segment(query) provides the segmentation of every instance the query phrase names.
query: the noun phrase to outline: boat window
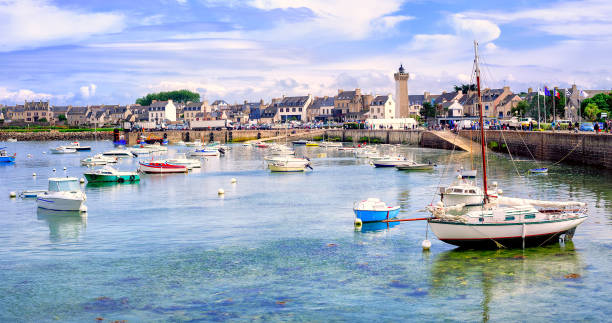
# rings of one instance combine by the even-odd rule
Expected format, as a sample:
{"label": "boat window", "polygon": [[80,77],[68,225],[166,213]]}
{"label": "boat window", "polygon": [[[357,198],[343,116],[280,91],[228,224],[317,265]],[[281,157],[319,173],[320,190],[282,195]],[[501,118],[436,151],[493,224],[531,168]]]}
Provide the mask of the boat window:
{"label": "boat window", "polygon": [[49,184],[49,191],[77,191],[79,190],[79,186],[77,181],[75,180],[71,180],[69,181],[50,181]]}
{"label": "boat window", "polygon": [[469,193],[472,194],[476,194],[476,191],[474,190],[469,190]]}
{"label": "boat window", "polygon": [[453,192],[458,193],[463,193],[463,190],[461,189],[454,189]]}
{"label": "boat window", "polygon": [[535,218],[535,214],[528,214],[523,217],[526,219],[533,219]]}
{"label": "boat window", "polygon": [[506,221],[510,221],[515,220],[515,217],[513,216],[506,216],[505,219]]}

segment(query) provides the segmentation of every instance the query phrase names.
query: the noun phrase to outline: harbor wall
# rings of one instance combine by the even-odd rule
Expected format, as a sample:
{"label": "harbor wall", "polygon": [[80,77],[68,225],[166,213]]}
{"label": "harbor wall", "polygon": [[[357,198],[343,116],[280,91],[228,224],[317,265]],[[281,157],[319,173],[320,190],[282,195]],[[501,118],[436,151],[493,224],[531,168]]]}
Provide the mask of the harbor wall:
{"label": "harbor wall", "polygon": [[10,138],[16,139],[19,141],[60,141],[83,140],[113,140],[113,135],[112,131],[98,132],[89,131],[79,132],[61,132],[51,130],[53,131],[35,132],[10,132],[0,131],[0,141],[5,141]]}
{"label": "harbor wall", "polygon": [[378,130],[356,129],[340,129],[336,130],[326,130],[325,133],[330,137],[338,137],[342,138],[342,141],[350,141],[354,143],[359,142],[360,138],[366,137],[379,139],[382,143],[391,144],[399,144],[418,145],[420,144],[423,131],[419,130]]}
{"label": "harbor wall", "polygon": [[[501,147],[504,143],[508,148],[497,150],[505,154],[509,151],[512,156],[519,156],[531,159],[533,157],[538,160],[548,160],[553,162],[557,162],[563,159],[563,163],[589,165],[608,169],[612,169],[612,134],[580,133],[565,132],[561,131],[557,132],[540,132],[487,130],[485,134],[487,145],[490,145],[493,141]],[[471,138],[475,141],[480,142],[480,131],[462,130],[459,134],[465,138]]]}
{"label": "harbor wall", "polygon": [[[126,139],[130,145],[136,144],[139,136],[144,135],[145,137],[162,138],[165,134],[170,143],[175,143],[179,141],[192,141],[199,139],[203,142],[218,141],[223,143],[232,142],[241,142],[250,140],[271,138],[285,135],[285,129],[274,129],[272,130],[222,130],[218,131],[214,130],[188,130],[157,131],[147,132],[131,132],[125,133]],[[299,138],[301,133],[306,139],[311,131],[308,129],[292,129],[287,133],[293,138]]]}

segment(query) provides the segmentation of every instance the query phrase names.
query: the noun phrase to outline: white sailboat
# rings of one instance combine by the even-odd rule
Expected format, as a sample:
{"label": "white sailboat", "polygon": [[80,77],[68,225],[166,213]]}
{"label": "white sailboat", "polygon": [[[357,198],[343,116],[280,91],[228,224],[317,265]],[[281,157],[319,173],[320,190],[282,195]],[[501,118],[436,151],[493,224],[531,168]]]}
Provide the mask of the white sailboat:
{"label": "white sailboat", "polygon": [[482,186],[482,201],[479,205],[470,207],[463,203],[446,207],[442,201],[427,207],[433,216],[427,220],[432,231],[441,241],[458,246],[478,249],[538,246],[558,241],[559,236],[564,235],[568,238],[572,237],[577,226],[584,222],[588,218],[586,203],[575,201],[546,201],[504,197],[488,193],[487,180],[487,170],[483,116],[483,111],[480,90],[480,72],[478,64],[478,45],[475,41],[475,69],[478,93],[478,103],[480,115],[480,127],[483,181]]}

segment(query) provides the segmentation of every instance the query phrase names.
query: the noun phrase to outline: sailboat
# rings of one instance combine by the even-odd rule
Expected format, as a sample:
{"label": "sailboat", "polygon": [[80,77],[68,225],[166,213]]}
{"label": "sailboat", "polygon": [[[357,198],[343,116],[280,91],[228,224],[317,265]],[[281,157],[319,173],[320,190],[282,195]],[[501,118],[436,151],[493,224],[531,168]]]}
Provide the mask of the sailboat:
{"label": "sailboat", "polygon": [[575,201],[547,201],[506,197],[499,194],[489,194],[487,184],[487,170],[483,116],[480,82],[480,72],[478,64],[478,44],[475,40],[474,44],[475,56],[474,60],[478,94],[478,98],[482,162],[482,204],[474,206],[468,206],[464,203],[448,206],[441,202],[427,207],[433,216],[427,220],[429,225],[438,239],[447,243],[463,247],[479,249],[542,246],[546,244],[557,242],[559,237],[564,234],[567,239],[572,238],[576,228],[588,218],[586,203]]}

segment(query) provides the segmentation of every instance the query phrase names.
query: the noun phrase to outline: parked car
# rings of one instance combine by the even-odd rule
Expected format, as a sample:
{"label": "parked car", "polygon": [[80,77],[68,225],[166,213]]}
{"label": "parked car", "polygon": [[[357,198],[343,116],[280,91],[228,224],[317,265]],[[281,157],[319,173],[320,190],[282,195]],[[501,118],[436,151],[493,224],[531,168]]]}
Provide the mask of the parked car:
{"label": "parked car", "polygon": [[581,131],[595,131],[594,128],[594,126],[592,122],[583,122],[585,123],[581,123],[579,129]]}

